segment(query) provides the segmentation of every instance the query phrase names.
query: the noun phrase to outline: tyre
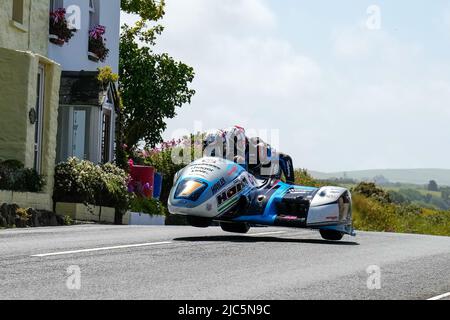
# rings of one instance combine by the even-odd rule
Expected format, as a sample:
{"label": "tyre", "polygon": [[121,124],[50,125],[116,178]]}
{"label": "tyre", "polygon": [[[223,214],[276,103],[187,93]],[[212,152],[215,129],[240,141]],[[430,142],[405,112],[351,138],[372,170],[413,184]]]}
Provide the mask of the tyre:
{"label": "tyre", "polygon": [[320,232],[321,235],[323,239],[327,240],[336,241],[342,240],[344,233],[338,231],[321,229]]}
{"label": "tyre", "polygon": [[235,223],[221,222],[220,225],[223,231],[233,233],[247,234],[250,229],[250,226],[246,223]]}
{"label": "tyre", "polygon": [[212,220],[207,218],[197,217],[192,216],[188,216],[187,219],[188,224],[194,227],[199,228],[207,228],[212,225]]}

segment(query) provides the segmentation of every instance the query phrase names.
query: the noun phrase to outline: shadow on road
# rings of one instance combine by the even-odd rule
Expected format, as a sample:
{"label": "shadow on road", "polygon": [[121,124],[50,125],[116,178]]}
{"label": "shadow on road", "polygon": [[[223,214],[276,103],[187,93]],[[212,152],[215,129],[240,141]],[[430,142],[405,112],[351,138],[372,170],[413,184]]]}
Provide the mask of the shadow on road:
{"label": "shadow on road", "polygon": [[257,243],[261,242],[274,243],[297,243],[310,244],[333,245],[348,246],[352,245],[356,246],[360,244],[355,242],[341,241],[331,241],[315,239],[298,239],[288,238],[266,237],[232,236],[228,236],[215,236],[193,237],[186,237],[173,239],[174,241],[195,242],[226,242],[249,243]]}

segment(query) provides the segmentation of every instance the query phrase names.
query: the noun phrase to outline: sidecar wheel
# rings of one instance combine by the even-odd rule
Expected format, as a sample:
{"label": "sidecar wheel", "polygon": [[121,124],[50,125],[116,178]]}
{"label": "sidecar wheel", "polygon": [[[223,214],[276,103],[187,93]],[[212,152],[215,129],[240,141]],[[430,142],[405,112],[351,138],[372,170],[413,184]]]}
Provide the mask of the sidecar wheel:
{"label": "sidecar wheel", "polygon": [[344,233],[338,231],[321,229],[320,232],[321,235],[323,239],[333,241],[339,241],[343,239]]}

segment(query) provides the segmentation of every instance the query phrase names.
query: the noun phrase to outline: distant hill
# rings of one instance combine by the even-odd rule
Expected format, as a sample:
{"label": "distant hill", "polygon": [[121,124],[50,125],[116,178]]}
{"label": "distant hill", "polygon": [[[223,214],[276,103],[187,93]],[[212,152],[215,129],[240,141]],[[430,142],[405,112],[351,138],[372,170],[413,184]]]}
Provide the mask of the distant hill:
{"label": "distant hill", "polygon": [[450,186],[450,169],[387,169],[385,170],[374,170],[352,171],[342,172],[326,173],[314,171],[310,171],[310,173],[314,178],[323,180],[337,178],[347,178],[362,181],[371,180],[378,176],[382,176],[391,182],[397,183],[425,185],[431,180],[435,180],[440,185]]}

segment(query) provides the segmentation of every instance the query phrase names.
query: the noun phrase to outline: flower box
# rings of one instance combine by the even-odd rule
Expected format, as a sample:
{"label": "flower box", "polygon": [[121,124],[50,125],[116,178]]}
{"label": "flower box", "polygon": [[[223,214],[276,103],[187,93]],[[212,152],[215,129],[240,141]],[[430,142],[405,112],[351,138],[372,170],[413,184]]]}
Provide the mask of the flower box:
{"label": "flower box", "polygon": [[100,222],[112,224],[115,222],[115,208],[92,206],[87,206],[81,203],[65,203],[58,202],[56,205],[56,214],[63,216],[70,216],[73,220],[82,221]]}
{"label": "flower box", "polygon": [[90,52],[88,52],[88,59],[94,62],[99,62],[100,58],[94,53]]}
{"label": "flower box", "polygon": [[54,44],[62,47],[64,45],[65,41],[64,39],[60,39],[59,36],[51,34],[49,36],[49,41]]}
{"label": "flower box", "polygon": [[77,31],[76,29],[70,28],[69,24],[66,18],[66,11],[63,7],[56,10],[51,12],[50,11],[49,33],[50,33],[49,38],[50,42],[61,47],[64,43],[68,43]]}
{"label": "flower box", "polygon": [[155,215],[151,215],[144,213],[134,212],[130,212],[129,215],[129,225],[150,226],[161,226],[165,225],[166,218],[165,216]]}
{"label": "flower box", "polygon": [[99,61],[104,62],[108,56],[110,50],[106,46],[106,40],[104,36],[106,32],[106,27],[101,25],[97,25],[97,26],[90,30],[89,33],[88,54],[88,58],[93,61],[97,62]]}

